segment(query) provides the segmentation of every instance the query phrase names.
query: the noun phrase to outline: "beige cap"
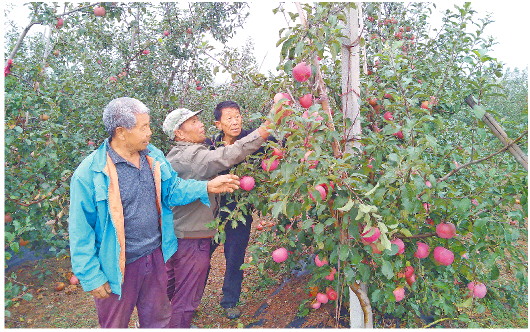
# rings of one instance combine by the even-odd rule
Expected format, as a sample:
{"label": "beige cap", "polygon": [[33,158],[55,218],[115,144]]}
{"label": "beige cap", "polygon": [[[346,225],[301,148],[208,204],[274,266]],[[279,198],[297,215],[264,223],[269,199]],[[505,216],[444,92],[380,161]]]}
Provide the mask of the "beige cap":
{"label": "beige cap", "polygon": [[174,132],[177,129],[187,120],[192,117],[200,113],[201,111],[194,112],[188,109],[184,108],[180,108],[172,111],[167,115],[163,123],[163,130],[169,137],[173,139],[175,137]]}

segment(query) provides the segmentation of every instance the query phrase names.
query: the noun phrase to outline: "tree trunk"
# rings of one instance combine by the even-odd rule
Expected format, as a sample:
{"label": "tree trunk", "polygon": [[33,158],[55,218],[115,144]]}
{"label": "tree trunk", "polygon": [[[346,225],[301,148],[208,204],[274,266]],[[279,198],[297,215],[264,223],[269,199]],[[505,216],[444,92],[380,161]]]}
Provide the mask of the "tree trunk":
{"label": "tree trunk", "polygon": [[[360,36],[362,16],[361,4],[356,2],[356,8],[349,8],[345,14],[347,22],[344,32],[345,37],[342,43],[342,107],[345,117],[352,120],[352,126],[345,132],[346,144],[345,153],[349,153],[354,154],[359,152],[361,147],[359,140],[361,136],[360,113],[360,107],[359,103],[360,97]],[[350,328],[373,328],[373,317],[370,302],[367,293],[367,285],[363,283],[358,282],[349,286],[350,290]],[[346,243],[347,238],[341,237],[341,242]]]}
{"label": "tree trunk", "polygon": [[356,3],[357,8],[349,8],[345,14],[347,18],[347,24],[344,30],[345,37],[343,41],[341,55],[342,53],[342,108],[345,118],[351,119],[353,125],[345,133],[345,138],[347,142],[345,150],[346,153],[355,153],[354,147],[360,150],[360,144],[358,141],[361,135],[360,114],[360,107],[359,103],[360,95],[360,48],[359,44],[360,38],[360,3]]}
{"label": "tree trunk", "polygon": [[[485,112],[484,116],[482,117],[482,121],[489,127],[492,132],[504,145],[504,146],[508,146],[512,141],[507,135],[503,129],[496,121],[491,114]],[[528,171],[528,157],[521,149],[517,144],[513,144],[507,149],[523,167]],[[476,103],[473,97],[470,95],[464,100],[471,108],[475,107]]]}

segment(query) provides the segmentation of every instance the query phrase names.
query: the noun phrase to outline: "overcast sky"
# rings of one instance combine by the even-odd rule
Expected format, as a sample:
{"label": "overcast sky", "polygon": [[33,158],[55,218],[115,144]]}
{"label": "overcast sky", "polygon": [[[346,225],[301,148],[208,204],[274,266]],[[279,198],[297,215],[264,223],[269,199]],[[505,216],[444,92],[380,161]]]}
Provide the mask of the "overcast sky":
{"label": "overcast sky", "polygon": [[[490,12],[494,21],[485,31],[486,36],[492,35],[499,44],[493,48],[491,55],[511,67],[524,68],[528,66],[530,56],[527,45],[530,39],[527,35],[530,31],[529,24],[530,7],[527,1],[486,1],[482,0],[472,2],[472,8],[478,12],[477,16],[484,17]],[[271,10],[277,7],[278,2],[268,1],[257,1],[250,3],[251,11],[244,30],[237,34],[235,42],[243,44],[247,38],[253,38],[255,46],[255,54],[258,64],[263,63],[261,71],[274,70],[279,61],[279,49],[274,46],[279,39],[277,31],[282,27],[286,27],[286,21],[281,13],[274,15]],[[455,2],[462,6],[463,2],[443,1],[437,2],[437,11],[442,12],[448,9],[453,9]],[[293,3],[287,3],[289,11],[295,12],[295,7]],[[438,15],[438,21],[443,15]]]}
{"label": "overcast sky", "polygon": [[[526,68],[529,62],[528,33],[530,29],[528,25],[530,4],[526,1],[509,0],[501,1],[482,0],[472,2],[472,8],[478,11],[480,18],[490,12],[494,21],[486,30],[486,35],[492,35],[498,43],[490,54],[511,67]],[[275,15],[271,11],[278,5],[278,1],[249,1],[250,15],[243,30],[238,33],[235,39],[231,41],[232,45],[243,45],[248,38],[252,39],[254,43],[256,60],[261,66],[261,71],[265,73],[270,70],[274,71],[279,61],[279,50],[275,45],[279,38],[278,29],[287,26],[285,17],[279,13]],[[17,21],[22,28],[29,22],[27,11],[15,10],[10,16],[20,17]],[[441,12],[448,8],[453,8],[453,4],[457,3],[461,6],[464,2],[446,1],[437,1],[438,11]],[[285,6],[290,11],[295,12],[294,2],[288,2]],[[21,8],[25,8],[20,0],[17,6]],[[439,19],[442,15],[434,15],[432,19]]]}

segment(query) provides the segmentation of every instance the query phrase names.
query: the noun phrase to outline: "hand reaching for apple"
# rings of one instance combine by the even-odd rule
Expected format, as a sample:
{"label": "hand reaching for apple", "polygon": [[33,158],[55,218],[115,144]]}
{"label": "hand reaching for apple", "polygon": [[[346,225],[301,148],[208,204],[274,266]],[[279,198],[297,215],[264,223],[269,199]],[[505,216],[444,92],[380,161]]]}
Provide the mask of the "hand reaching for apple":
{"label": "hand reaching for apple", "polygon": [[207,184],[207,191],[210,193],[219,193],[230,192],[230,193],[239,188],[239,177],[235,175],[231,174],[227,174],[218,176],[211,180]]}

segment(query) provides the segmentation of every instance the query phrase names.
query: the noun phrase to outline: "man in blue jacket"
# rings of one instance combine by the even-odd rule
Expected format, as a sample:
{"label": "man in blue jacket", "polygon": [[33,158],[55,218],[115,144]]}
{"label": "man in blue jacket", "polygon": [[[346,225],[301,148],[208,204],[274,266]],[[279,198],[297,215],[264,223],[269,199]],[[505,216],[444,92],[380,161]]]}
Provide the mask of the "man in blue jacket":
{"label": "man in blue jacket", "polygon": [[142,102],[133,98],[124,97],[112,100],[103,111],[103,122],[109,136],[99,148],[81,162],[71,178],[69,228],[71,261],[74,274],[78,277],[83,288],[94,296],[100,325],[106,328],[127,328],[134,307],[138,312],[140,328],[156,328],[167,327],[171,314],[171,305],[166,294],[167,282],[165,263],[177,250],[177,240],[174,233],[171,206],[184,205],[198,200],[209,206],[208,193],[233,192],[239,185],[237,176],[226,174],[207,181],[184,180],[179,178],[161,151],[149,143],[151,136],[149,110]]}

